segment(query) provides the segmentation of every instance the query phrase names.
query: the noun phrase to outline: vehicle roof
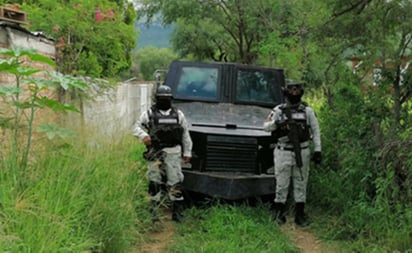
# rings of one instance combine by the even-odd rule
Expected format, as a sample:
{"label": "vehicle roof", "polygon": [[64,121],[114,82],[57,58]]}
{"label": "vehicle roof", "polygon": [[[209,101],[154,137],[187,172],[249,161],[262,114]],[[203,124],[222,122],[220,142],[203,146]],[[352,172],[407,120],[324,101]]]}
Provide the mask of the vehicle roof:
{"label": "vehicle roof", "polygon": [[[252,104],[269,108],[275,106],[283,101],[283,94],[282,89],[285,85],[285,81],[283,69],[277,68],[226,62],[204,62],[182,61],[174,61],[171,64],[166,76],[164,83],[172,88],[173,96],[175,100],[190,101],[196,101],[222,103],[245,104]],[[256,81],[258,85],[266,87],[260,91],[259,98],[240,98],[240,91],[244,85],[243,92],[249,97],[251,92],[251,88],[248,83]],[[197,80],[193,81],[200,75],[209,80],[214,78],[214,83],[210,94],[200,93],[205,85]],[[253,81],[249,81],[248,76],[252,76]],[[210,69],[209,73],[204,69]],[[260,80],[264,79],[263,84]],[[190,87],[189,91],[185,90]]]}

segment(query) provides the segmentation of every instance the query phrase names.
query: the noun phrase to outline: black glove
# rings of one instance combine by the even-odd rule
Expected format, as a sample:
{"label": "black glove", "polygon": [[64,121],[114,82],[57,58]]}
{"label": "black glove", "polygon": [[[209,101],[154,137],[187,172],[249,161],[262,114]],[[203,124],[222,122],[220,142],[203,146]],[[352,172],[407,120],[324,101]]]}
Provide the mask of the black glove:
{"label": "black glove", "polygon": [[322,156],[320,151],[315,151],[313,155],[311,160],[317,165],[320,165],[322,160]]}
{"label": "black glove", "polygon": [[283,130],[287,130],[288,127],[287,122],[286,120],[279,120],[275,121],[275,123],[277,127],[277,129]]}

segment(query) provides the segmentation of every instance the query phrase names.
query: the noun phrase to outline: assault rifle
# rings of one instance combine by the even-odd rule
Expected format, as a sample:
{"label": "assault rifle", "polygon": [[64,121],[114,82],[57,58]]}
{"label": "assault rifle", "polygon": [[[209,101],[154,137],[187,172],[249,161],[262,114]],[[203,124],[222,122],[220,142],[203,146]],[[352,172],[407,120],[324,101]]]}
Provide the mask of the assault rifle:
{"label": "assault rifle", "polygon": [[164,156],[163,152],[164,153],[161,148],[156,148],[156,147],[152,145],[150,146],[146,146],[146,150],[143,154],[144,159],[148,161],[163,161]]}
{"label": "assault rifle", "polygon": [[146,150],[143,154],[144,159],[148,161],[160,161],[162,162],[164,158],[164,154],[163,147],[160,143],[160,141],[155,136],[151,136],[152,142],[152,144],[150,145],[146,145]]}
{"label": "assault rifle", "polygon": [[302,181],[303,179],[302,171],[301,169],[303,165],[301,153],[301,148],[299,138],[299,127],[295,120],[292,118],[291,107],[290,103],[288,102],[286,108],[285,106],[284,111],[287,117],[287,122],[286,122],[289,128],[288,137],[293,146],[293,152],[294,150],[296,164],[299,169],[300,174]]}

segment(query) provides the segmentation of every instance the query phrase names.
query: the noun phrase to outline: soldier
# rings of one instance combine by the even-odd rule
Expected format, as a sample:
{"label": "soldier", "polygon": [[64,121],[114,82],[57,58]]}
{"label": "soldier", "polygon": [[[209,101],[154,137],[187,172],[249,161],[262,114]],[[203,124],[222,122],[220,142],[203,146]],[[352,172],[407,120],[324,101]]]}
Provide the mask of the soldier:
{"label": "soldier", "polygon": [[319,125],[313,109],[300,100],[305,92],[301,84],[292,83],[287,85],[284,91],[286,98],[286,102],[275,107],[268,116],[263,124],[266,131],[272,132],[277,140],[276,148],[274,150],[274,158],[276,185],[276,194],[273,205],[275,221],[279,224],[283,224],[286,222],[285,207],[290,182],[292,181],[295,204],[295,223],[300,226],[306,226],[308,223],[304,210],[306,199],[306,191],[309,173],[310,153],[309,145],[312,140],[314,152],[312,158],[316,165],[321,163],[321,142]]}
{"label": "soldier", "polygon": [[166,195],[172,203],[172,220],[179,222],[182,220],[183,203],[182,184],[184,177],[181,166],[182,156],[184,163],[189,163],[191,158],[192,142],[188,130],[188,124],[182,111],[172,107],[172,95],[171,88],[161,84],[157,89],[155,96],[155,104],[148,110],[142,113],[134,128],[133,135],[137,137],[146,145],[147,151],[143,154],[147,162],[148,169],[147,173],[149,181],[148,191],[151,198],[150,210],[154,222],[158,220],[156,210],[162,200]]}

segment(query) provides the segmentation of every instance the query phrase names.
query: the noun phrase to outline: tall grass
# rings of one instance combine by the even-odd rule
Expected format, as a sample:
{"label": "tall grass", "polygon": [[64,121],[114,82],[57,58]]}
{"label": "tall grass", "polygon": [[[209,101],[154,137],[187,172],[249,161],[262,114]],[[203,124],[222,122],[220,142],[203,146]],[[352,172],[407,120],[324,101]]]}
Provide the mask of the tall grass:
{"label": "tall grass", "polygon": [[216,252],[235,253],[263,252],[274,253],[299,252],[297,248],[292,244],[287,236],[282,234],[278,226],[270,218],[269,208],[265,207],[263,204],[256,207],[251,207],[244,205],[237,206],[218,204],[205,209],[193,208],[186,211],[185,223],[177,225],[177,232],[173,244],[169,247],[168,252],[191,253],[212,253]]}
{"label": "tall grass", "polygon": [[[86,139],[79,138],[72,142],[61,145],[51,143],[46,153],[39,154],[27,171],[28,179],[24,191],[16,191],[16,181],[12,180],[13,174],[6,169],[1,171],[0,184],[1,203],[0,222],[0,252],[83,252],[91,250],[98,252],[125,252],[140,239],[149,219],[143,207],[145,203],[146,182],[144,176],[144,168],[138,156],[141,147],[134,139],[126,137],[117,143],[101,143],[98,148],[88,146]],[[2,166],[7,166],[4,160],[1,160]]]}

